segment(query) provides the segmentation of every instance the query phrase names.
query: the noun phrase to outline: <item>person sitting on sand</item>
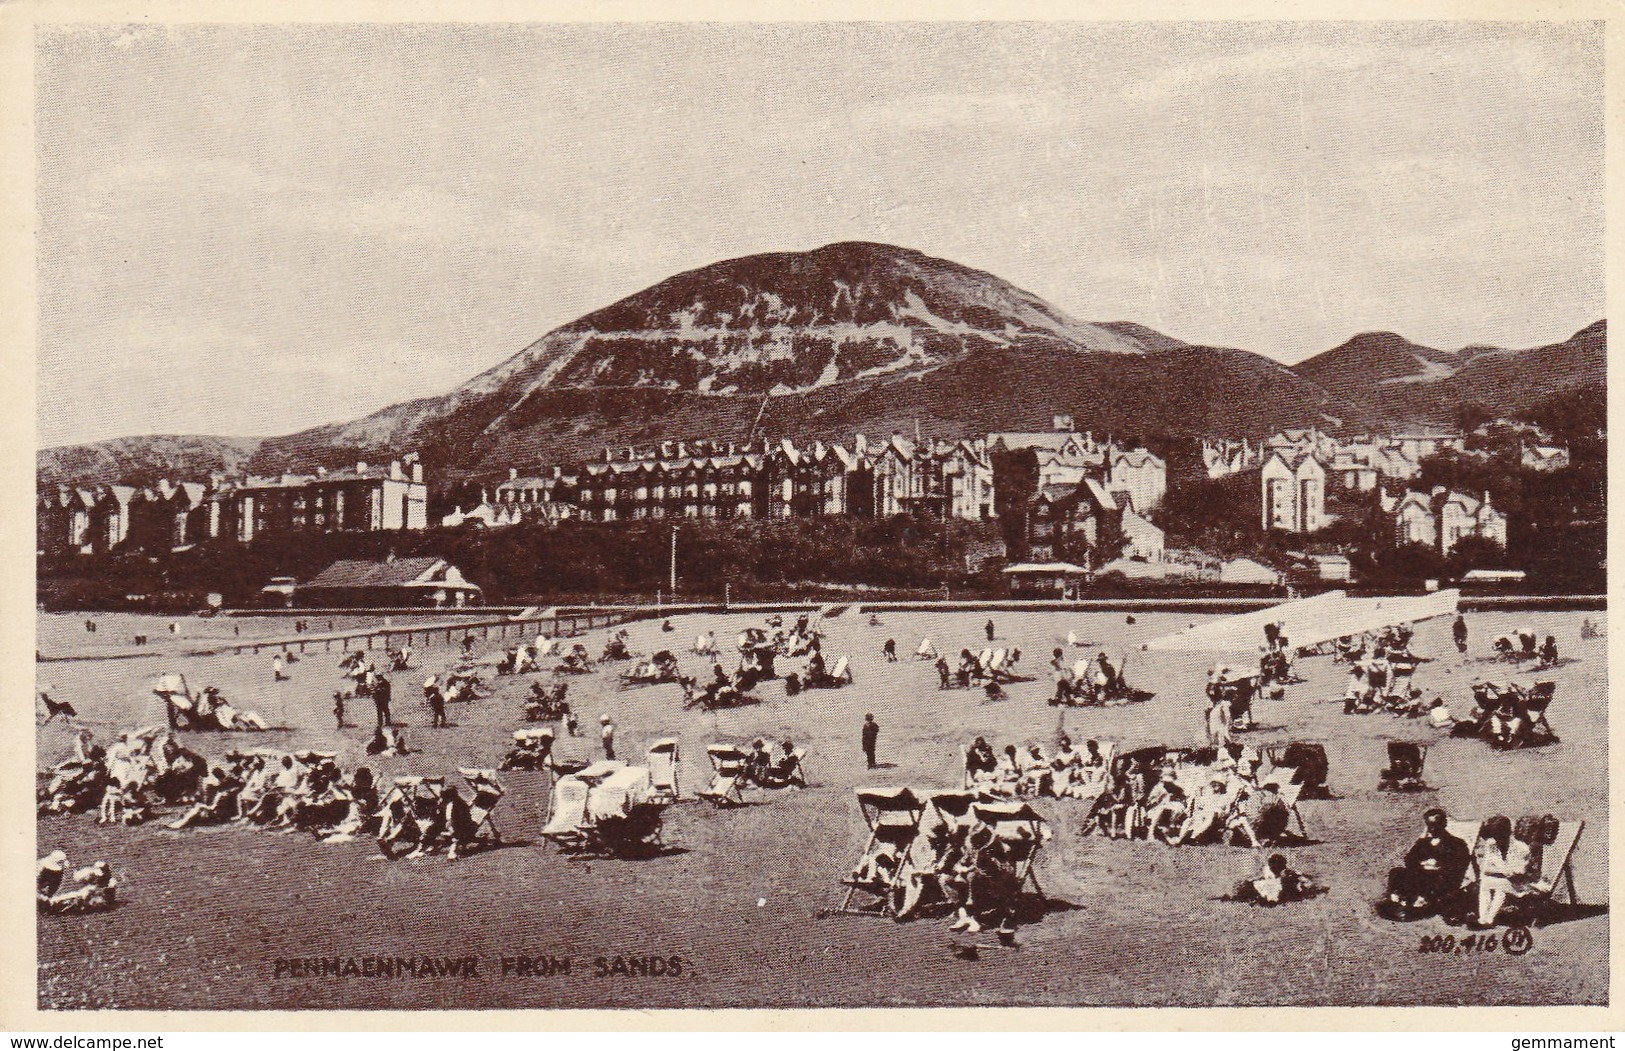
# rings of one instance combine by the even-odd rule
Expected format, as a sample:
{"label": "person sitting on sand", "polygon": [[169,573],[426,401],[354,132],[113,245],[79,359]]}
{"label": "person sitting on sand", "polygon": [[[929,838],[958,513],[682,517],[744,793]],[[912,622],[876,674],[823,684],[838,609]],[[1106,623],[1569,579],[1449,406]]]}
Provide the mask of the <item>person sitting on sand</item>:
{"label": "person sitting on sand", "polygon": [[1141,806],[1142,822],[1147,838],[1168,839],[1181,828],[1188,813],[1188,800],[1184,790],[1179,784],[1172,768],[1164,771],[1158,781],[1149,789]]}
{"label": "person sitting on sand", "polygon": [[1171,845],[1182,845],[1204,842],[1222,834],[1230,817],[1234,796],[1229,790],[1228,780],[1222,776],[1215,775],[1211,778],[1207,790],[1198,792],[1191,801],[1187,816],[1178,833],[1169,841]]}
{"label": "person sitting on sand", "polygon": [[1224,900],[1272,906],[1305,900],[1324,890],[1310,876],[1293,870],[1284,855],[1277,853],[1270,856],[1261,872],[1256,876],[1242,882]]}
{"label": "person sitting on sand", "polygon": [[978,736],[967,750],[965,760],[965,767],[967,780],[974,783],[993,775],[998,768],[999,762],[991,747],[982,736]]}

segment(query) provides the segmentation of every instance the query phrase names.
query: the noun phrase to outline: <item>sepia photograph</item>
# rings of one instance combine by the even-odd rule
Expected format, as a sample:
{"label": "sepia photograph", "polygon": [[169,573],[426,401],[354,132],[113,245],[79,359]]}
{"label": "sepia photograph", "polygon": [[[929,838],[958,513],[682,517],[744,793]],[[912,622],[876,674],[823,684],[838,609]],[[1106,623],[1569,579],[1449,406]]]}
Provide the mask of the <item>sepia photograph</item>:
{"label": "sepia photograph", "polygon": [[1605,25],[1602,21],[163,22],[33,27],[35,630],[35,1005],[40,1012],[236,1012],[899,1008],[1608,1007],[1610,982]]}

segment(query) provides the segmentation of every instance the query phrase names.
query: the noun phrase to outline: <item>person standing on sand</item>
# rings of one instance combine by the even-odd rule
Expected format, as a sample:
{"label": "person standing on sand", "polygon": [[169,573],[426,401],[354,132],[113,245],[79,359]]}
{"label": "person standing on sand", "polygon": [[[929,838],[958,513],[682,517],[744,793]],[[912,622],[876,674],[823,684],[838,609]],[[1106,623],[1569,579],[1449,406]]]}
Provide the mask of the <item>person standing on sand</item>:
{"label": "person standing on sand", "polygon": [[985,624],[985,631],[986,637],[989,642],[994,641],[995,637],[995,625],[991,619]]}
{"label": "person standing on sand", "polygon": [[865,756],[868,770],[877,768],[876,752],[880,728],[872,713],[867,713],[861,731],[861,742],[862,750]]}
{"label": "person standing on sand", "polygon": [[345,727],[345,708],[344,703],[345,699],[344,692],[342,690],[334,692],[334,709],[333,709],[338,730],[343,730]]}
{"label": "person standing on sand", "polygon": [[1467,653],[1468,633],[1468,628],[1462,615],[1458,613],[1452,625],[1452,633],[1454,642],[1459,653],[1463,654]]}
{"label": "person standing on sand", "polygon": [[609,714],[605,713],[600,716],[601,730],[601,738],[606,760],[612,760],[616,758],[614,747],[615,726]]}
{"label": "person standing on sand", "polygon": [[377,720],[377,725],[379,729],[392,724],[390,705],[392,689],[389,679],[379,676],[375,676],[370,691],[374,701]]}

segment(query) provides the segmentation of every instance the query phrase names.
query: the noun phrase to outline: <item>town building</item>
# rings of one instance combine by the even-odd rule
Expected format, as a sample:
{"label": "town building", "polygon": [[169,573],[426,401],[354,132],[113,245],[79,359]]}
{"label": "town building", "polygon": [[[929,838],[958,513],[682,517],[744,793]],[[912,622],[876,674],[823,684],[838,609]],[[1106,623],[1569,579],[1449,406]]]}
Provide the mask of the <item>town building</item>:
{"label": "town building", "polygon": [[1110,438],[1099,442],[1091,432],[1080,433],[1073,429],[1073,416],[1057,414],[1053,419],[1054,429],[1048,432],[995,432],[987,435],[984,446],[987,451],[1033,451],[1038,465],[1037,487],[1041,490],[1052,485],[1078,485],[1087,480],[1097,481],[1111,494],[1118,505],[1146,514],[1159,508],[1167,491],[1167,469],[1165,460],[1143,448],[1126,449]]}
{"label": "town building", "polygon": [[1399,499],[1393,510],[1396,544],[1422,544],[1442,556],[1449,555],[1462,540],[1469,537],[1478,537],[1505,549],[1507,520],[1505,515],[1493,508],[1488,492],[1476,497],[1436,487],[1429,493],[1410,491]]}
{"label": "town building", "polygon": [[36,506],[36,518],[37,554],[51,556],[73,553],[87,553],[91,552],[90,531],[96,496],[92,490],[63,486],[40,489]]}
{"label": "town building", "polygon": [[1325,466],[1317,456],[1308,452],[1295,453],[1276,450],[1269,455],[1261,470],[1262,514],[1263,529],[1295,533],[1310,533],[1321,529],[1327,522],[1325,503],[1327,476]]}
{"label": "town building", "polygon": [[309,608],[375,608],[406,607],[454,608],[480,604],[483,590],[467,580],[458,569],[443,559],[432,557],[392,558],[385,560],[341,560],[329,565],[309,581],[292,587],[289,599],[292,605]]}
{"label": "town building", "polygon": [[1123,540],[1123,554],[1129,557],[1154,562],[1161,562],[1165,556],[1165,535],[1163,530],[1131,508],[1124,508],[1121,517],[1121,532]]}
{"label": "town building", "polygon": [[1002,571],[1014,596],[1032,598],[1072,599],[1078,597],[1091,575],[1086,568],[1072,563],[1051,561],[1038,563],[1021,563],[1007,567]]}
{"label": "town building", "polygon": [[216,534],[247,542],[263,535],[365,531],[421,530],[427,528],[427,488],[423,480],[422,465],[413,459],[405,466],[398,460],[385,467],[359,462],[353,468],[331,472],[319,467],[314,475],[284,474],[274,478],[251,476],[242,482],[222,487],[214,496],[218,504]]}
{"label": "town building", "polygon": [[37,501],[37,547],[42,554],[103,553],[124,549],[153,552],[182,550],[215,537],[248,542],[260,536],[345,531],[420,530],[427,527],[427,488],[416,456],[382,467],[358,463],[353,468],[329,472],[321,467],[311,475],[284,474],[273,478],[252,476],[235,481],[217,474],[206,483],[161,481],[143,488],[114,484],[85,489],[54,487],[42,490]]}
{"label": "town building", "polygon": [[1203,468],[1208,479],[1215,480],[1257,468],[1262,460],[1262,448],[1245,439],[1207,438],[1202,443],[1202,454]]}
{"label": "town building", "polygon": [[1028,557],[1037,562],[1072,561],[1091,567],[1118,557],[1123,550],[1122,511],[1111,494],[1097,481],[1087,479],[1078,485],[1049,485],[1040,489],[1028,512],[1027,525]]}

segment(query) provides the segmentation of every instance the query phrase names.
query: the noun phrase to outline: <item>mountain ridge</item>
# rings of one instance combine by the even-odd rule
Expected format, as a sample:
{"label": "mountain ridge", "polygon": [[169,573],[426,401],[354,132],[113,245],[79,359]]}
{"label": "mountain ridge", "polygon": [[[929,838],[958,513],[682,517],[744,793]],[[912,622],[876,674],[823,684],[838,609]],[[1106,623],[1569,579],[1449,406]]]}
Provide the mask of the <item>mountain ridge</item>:
{"label": "mountain ridge", "polygon": [[[914,430],[942,435],[1047,426],[1051,413],[1072,413],[1080,428],[1144,438],[1260,434],[1278,427],[1307,425],[1369,427],[1446,420],[1464,399],[1483,398],[1493,411],[1512,411],[1556,390],[1603,381],[1607,324],[1596,321],[1564,343],[1520,352],[1485,347],[1440,352],[1391,333],[1362,333],[1291,368],[1247,350],[1193,345],[1132,321],[1081,322],[998,276],[911,249],[869,242],[838,242],[809,251],[760,253],[686,270],[556,328],[449,392],[395,404],[357,419],[264,439],[132,439],[40,451],[35,462],[41,482],[60,480],[70,468],[101,475],[133,464],[148,472],[169,463],[171,476],[237,463],[264,472],[417,452],[448,480],[530,463],[578,459],[608,447],[668,437],[739,439],[771,434],[825,439]],[[1532,362],[1544,375],[1524,376]]]}

